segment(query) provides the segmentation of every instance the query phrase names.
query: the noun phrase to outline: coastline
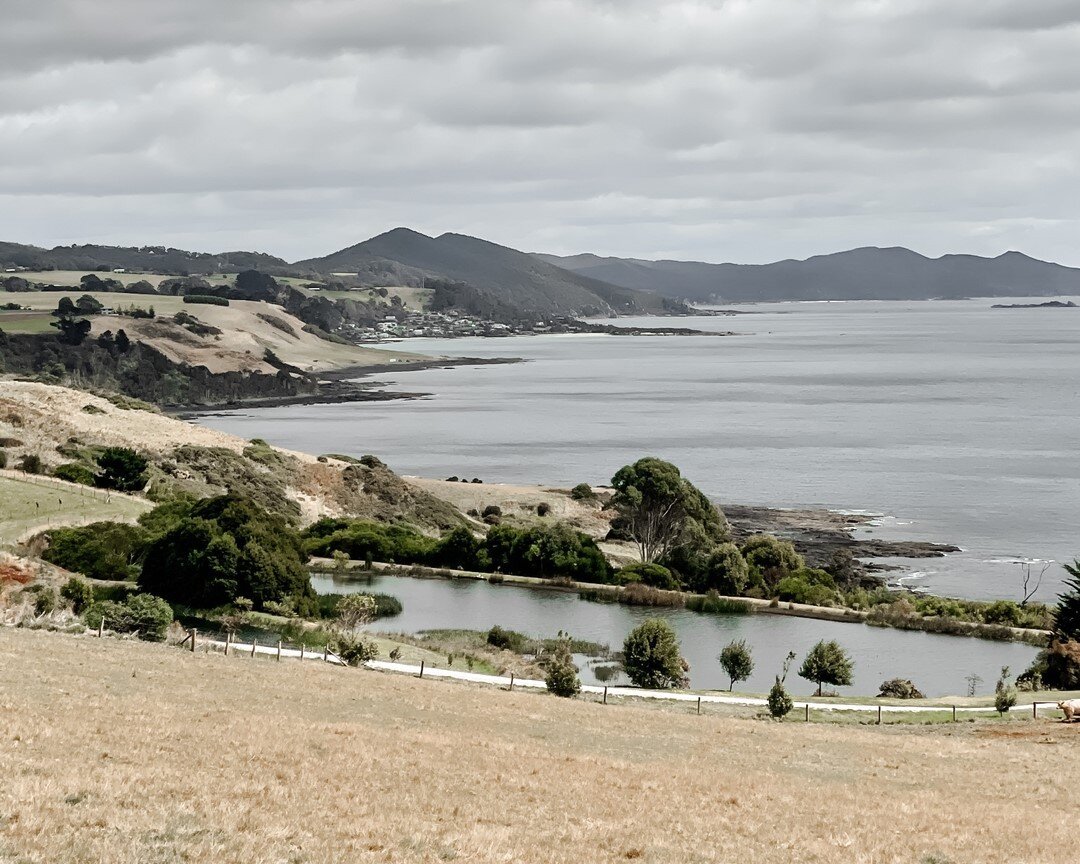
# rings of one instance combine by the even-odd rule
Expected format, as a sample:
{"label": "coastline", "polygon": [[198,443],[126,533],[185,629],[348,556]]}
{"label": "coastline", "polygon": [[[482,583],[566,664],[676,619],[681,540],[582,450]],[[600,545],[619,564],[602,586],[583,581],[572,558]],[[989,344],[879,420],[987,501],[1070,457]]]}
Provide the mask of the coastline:
{"label": "coastline", "polygon": [[377,389],[386,385],[368,379],[375,375],[467,366],[494,365],[527,362],[522,358],[510,358],[436,357],[429,360],[396,362],[362,366],[350,366],[319,373],[319,392],[290,396],[246,399],[214,404],[194,404],[162,407],[162,412],[184,420],[193,420],[199,417],[253,408],[267,408],[297,405],[334,404],[354,402],[376,402],[425,398],[434,394],[426,392]]}

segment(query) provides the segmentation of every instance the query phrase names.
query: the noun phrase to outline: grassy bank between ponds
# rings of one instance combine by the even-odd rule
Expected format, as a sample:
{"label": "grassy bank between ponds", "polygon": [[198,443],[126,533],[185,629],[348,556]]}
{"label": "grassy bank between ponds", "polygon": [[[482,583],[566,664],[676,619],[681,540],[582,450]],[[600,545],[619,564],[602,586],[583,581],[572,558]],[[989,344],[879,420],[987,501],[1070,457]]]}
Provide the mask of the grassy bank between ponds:
{"label": "grassy bank between ponds", "polygon": [[746,597],[725,596],[712,593],[706,595],[656,589],[640,585],[620,586],[492,573],[373,562],[369,571],[363,562],[349,562],[343,567],[330,559],[314,558],[309,565],[309,570],[345,579],[367,579],[374,575],[406,576],[416,578],[485,581],[493,585],[505,585],[578,594],[583,600],[655,607],[685,608],[705,614],[769,614],[846,623],[855,623],[1001,641],[1015,641],[1040,646],[1046,645],[1049,631],[963,621],[943,616],[899,615],[884,609],[861,610],[848,607],[831,607]]}

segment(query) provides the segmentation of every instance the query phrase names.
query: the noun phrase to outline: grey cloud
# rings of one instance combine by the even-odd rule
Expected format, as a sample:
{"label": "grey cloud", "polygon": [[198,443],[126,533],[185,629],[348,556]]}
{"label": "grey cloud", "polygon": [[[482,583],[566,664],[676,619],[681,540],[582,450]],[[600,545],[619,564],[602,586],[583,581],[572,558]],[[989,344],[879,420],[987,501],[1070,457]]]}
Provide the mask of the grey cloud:
{"label": "grey cloud", "polygon": [[18,2],[0,34],[0,200],[4,215],[0,238],[36,242],[162,242],[208,249],[250,247],[298,258],[322,253],[398,224],[479,234],[521,248],[756,262],[870,243],[995,254],[1010,247],[1080,265],[1068,227],[1080,208],[1080,11],[1073,2],[882,0],[839,4],[815,0],[730,0],[726,2],[406,0],[161,0],[152,4],[129,0]]}

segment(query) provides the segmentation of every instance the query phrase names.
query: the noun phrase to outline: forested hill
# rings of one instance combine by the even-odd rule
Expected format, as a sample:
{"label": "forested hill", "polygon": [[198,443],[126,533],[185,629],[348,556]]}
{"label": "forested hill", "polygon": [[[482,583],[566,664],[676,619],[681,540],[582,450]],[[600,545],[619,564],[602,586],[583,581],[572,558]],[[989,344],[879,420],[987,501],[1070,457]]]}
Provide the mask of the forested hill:
{"label": "forested hill", "polygon": [[56,247],[48,249],[30,245],[0,242],[0,264],[5,268],[26,268],[32,270],[82,270],[87,272],[120,269],[169,275],[207,275],[215,273],[234,273],[254,269],[274,275],[290,275],[295,269],[288,262],[276,256],[255,252],[200,253],[162,246],[125,247],[88,244]]}
{"label": "forested hill", "polygon": [[539,254],[536,258],[587,276],[629,288],[653,290],[664,295],[688,300],[729,302],[787,300],[921,299],[1005,296],[1048,296],[1080,294],[1080,270],[1034,259],[1019,252],[1008,252],[993,258],[954,254],[932,259],[902,247],[867,247],[800,260],[786,260],[764,265],[717,264],[698,262],[612,258],[587,254],[567,257]]}
{"label": "forested hill", "polygon": [[464,283],[481,296],[479,300],[520,311],[524,315],[547,315],[628,313],[678,310],[652,291],[618,286],[564,269],[517,250],[465,235],[449,233],[432,237],[404,228],[398,228],[325,257],[298,262],[294,266],[299,269],[328,273],[358,274],[362,281],[372,284],[424,284],[425,279],[438,279]]}

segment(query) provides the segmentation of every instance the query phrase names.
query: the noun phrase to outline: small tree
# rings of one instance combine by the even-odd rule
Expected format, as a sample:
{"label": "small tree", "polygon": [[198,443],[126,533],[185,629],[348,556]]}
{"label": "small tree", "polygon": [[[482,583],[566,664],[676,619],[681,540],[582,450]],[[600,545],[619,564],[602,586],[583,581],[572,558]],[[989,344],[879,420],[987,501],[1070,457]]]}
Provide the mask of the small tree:
{"label": "small tree", "polygon": [[794,652],[789,652],[784,662],[782,674],[776,676],[775,681],[768,695],[767,704],[771,716],[777,719],[781,719],[789,713],[794,708],[794,702],[784,686],[790,666],[796,656]]}
{"label": "small tree", "polygon": [[1010,670],[1008,666],[1001,667],[1001,673],[995,687],[995,709],[1002,715],[1010,710],[1016,704],[1018,696],[1016,687],[1010,681]]}
{"label": "small tree", "polygon": [[851,685],[853,666],[853,662],[845,650],[834,640],[821,640],[811,649],[799,670],[799,676],[818,684],[817,695],[822,696],[822,685],[826,683],[836,686]]}
{"label": "small tree", "polygon": [[375,617],[376,599],[368,595],[356,593],[348,595],[342,598],[336,606],[337,620],[339,625],[343,630],[350,631],[362,624],[370,622]]}
{"label": "small tree", "polygon": [[560,632],[552,657],[548,662],[545,682],[548,691],[560,697],[571,698],[579,694],[581,686],[576,667],[573,664],[569,637]]}
{"label": "small tree", "polygon": [[131,448],[121,447],[107,447],[97,459],[100,470],[96,478],[97,486],[120,491],[138,491],[144,488],[147,482],[147,474],[148,460]]}
{"label": "small tree", "polygon": [[677,637],[669,622],[660,618],[650,618],[629,633],[624,642],[623,650],[624,656],[623,665],[633,684],[639,687],[661,689],[685,686],[688,666],[681,656]]}
{"label": "small tree", "polygon": [[732,640],[721,652],[719,656],[719,662],[730,679],[729,692],[733,689],[734,683],[748,679],[753,672],[754,664],[750,648],[745,640]]}
{"label": "small tree", "polygon": [[348,568],[350,560],[351,560],[349,554],[341,550],[334,550],[332,554],[332,558],[334,562],[334,569],[339,573],[345,572]]}

